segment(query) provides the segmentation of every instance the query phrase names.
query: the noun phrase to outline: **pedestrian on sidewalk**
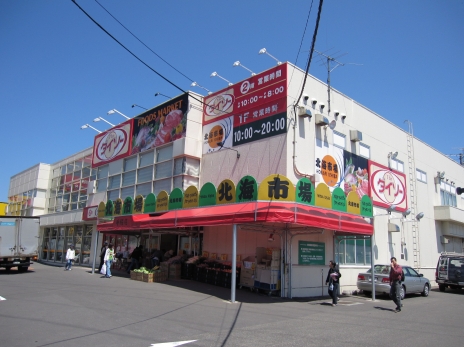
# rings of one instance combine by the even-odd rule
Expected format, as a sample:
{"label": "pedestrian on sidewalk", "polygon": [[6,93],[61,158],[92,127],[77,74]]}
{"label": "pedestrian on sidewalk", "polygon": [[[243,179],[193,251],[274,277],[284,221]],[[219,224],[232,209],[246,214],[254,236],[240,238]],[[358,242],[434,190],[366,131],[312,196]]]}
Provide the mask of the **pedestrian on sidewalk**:
{"label": "pedestrian on sidewalk", "polygon": [[100,263],[98,271],[98,273],[100,273],[103,265],[104,263],[104,259],[106,252],[106,251],[108,247],[108,243],[109,242],[105,241],[101,249],[100,256]]}
{"label": "pedestrian on sidewalk", "polygon": [[403,270],[401,266],[397,263],[397,259],[393,256],[391,259],[391,267],[389,277],[391,289],[391,293],[392,299],[396,305],[395,313],[401,312],[401,289],[402,285],[401,282]]}
{"label": "pedestrian on sidewalk", "polygon": [[111,278],[112,276],[111,271],[111,267],[114,260],[114,254],[113,244],[111,243],[109,243],[108,248],[106,251],[104,259],[106,266],[106,278]]}
{"label": "pedestrian on sidewalk", "polygon": [[74,260],[75,256],[75,252],[74,245],[72,244],[70,244],[66,254],[66,263],[65,270],[67,270],[71,271],[72,269],[72,263]]}
{"label": "pedestrian on sidewalk", "polygon": [[326,285],[329,285],[328,293],[332,299],[332,306],[336,306],[338,302],[339,279],[341,276],[340,270],[336,268],[336,264],[332,259],[329,263],[329,267],[330,267],[327,277],[326,281]]}

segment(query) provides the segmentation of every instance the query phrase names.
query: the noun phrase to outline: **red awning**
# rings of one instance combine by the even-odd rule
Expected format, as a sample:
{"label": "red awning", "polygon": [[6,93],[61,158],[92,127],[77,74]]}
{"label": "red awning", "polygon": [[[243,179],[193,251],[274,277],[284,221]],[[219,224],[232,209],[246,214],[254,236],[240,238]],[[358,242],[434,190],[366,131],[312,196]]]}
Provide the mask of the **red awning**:
{"label": "red awning", "polygon": [[373,225],[369,223],[361,216],[297,203],[275,202],[259,202],[240,203],[227,205],[219,205],[187,209],[182,209],[148,214],[121,216],[114,217],[114,221],[99,223],[96,228],[102,232],[125,230],[159,229],[204,226],[225,225],[253,223],[286,223],[332,230],[350,234],[373,235]]}

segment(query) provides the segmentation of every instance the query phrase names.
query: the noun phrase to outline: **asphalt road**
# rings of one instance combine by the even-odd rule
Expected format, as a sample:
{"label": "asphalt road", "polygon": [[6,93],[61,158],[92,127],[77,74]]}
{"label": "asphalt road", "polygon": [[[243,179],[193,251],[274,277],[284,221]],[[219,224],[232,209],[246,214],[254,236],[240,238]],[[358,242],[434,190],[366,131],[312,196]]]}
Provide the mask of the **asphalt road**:
{"label": "asphalt road", "polygon": [[103,278],[97,274],[92,275],[87,268],[74,267],[71,272],[64,269],[35,263],[27,273],[17,273],[14,269],[9,273],[0,268],[0,347],[59,346],[129,347],[174,346],[171,342],[196,340],[182,345],[187,347],[202,346],[400,346],[464,346],[463,304],[464,290],[440,292],[433,289],[427,298],[416,295],[406,297],[402,312],[394,313],[395,304],[387,298],[381,298],[374,302],[364,297],[343,297],[337,307],[328,306],[329,299],[315,300],[304,299],[292,300],[278,298],[252,292],[247,289],[237,290],[236,303],[229,303],[231,290],[193,281],[177,280],[161,283],[145,283],[122,277]]}

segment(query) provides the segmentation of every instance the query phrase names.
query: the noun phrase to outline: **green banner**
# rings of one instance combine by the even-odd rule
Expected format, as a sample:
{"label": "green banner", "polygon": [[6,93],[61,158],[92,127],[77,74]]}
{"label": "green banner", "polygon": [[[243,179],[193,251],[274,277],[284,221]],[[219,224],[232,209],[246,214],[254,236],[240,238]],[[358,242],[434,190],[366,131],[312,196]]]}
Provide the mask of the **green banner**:
{"label": "green banner", "polygon": [[171,193],[169,196],[169,201],[168,208],[169,210],[180,209],[183,207],[183,191],[179,188],[175,188]]}
{"label": "green banner", "polygon": [[364,195],[361,199],[361,215],[365,217],[373,217],[373,207],[372,200],[366,195]]}
{"label": "green banner", "polygon": [[108,200],[106,204],[105,211],[105,216],[113,216],[114,208],[113,202],[112,200]]}
{"label": "green banner", "polygon": [[339,187],[338,187],[333,190],[332,195],[332,209],[337,211],[346,212],[347,210],[346,197],[344,191]]}
{"label": "green banner", "polygon": [[242,178],[238,183],[236,189],[237,195],[237,199],[236,197],[237,202],[241,202],[256,201],[258,196],[258,188],[256,180],[254,177],[247,175]]}
{"label": "green banner", "polygon": [[314,187],[310,180],[308,178],[304,177],[298,181],[298,182],[296,186],[296,202],[297,202],[309,205],[314,205],[315,196],[314,191]]}
{"label": "green banner", "polygon": [[149,193],[146,197],[145,199],[144,210],[143,212],[146,213],[150,213],[155,212],[156,204],[156,197],[153,193]]}
{"label": "green banner", "polygon": [[325,265],[325,243],[305,241],[299,241],[298,246],[298,265]]}
{"label": "green banner", "polygon": [[200,191],[200,196],[199,205],[200,207],[207,206],[216,205],[216,189],[214,185],[210,182],[206,182],[203,186]]}
{"label": "green banner", "polygon": [[133,212],[133,207],[134,205],[132,197],[126,197],[123,204],[123,209],[122,214],[125,215],[131,215]]}

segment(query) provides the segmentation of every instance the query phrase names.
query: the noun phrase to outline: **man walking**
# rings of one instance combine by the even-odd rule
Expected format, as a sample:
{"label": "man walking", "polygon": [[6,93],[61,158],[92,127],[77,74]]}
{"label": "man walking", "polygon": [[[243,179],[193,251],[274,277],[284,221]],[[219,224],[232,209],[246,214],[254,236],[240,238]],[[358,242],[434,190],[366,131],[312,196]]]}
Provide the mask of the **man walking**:
{"label": "man walking", "polygon": [[100,263],[99,268],[97,273],[99,274],[101,271],[102,267],[105,262],[104,259],[106,252],[106,251],[108,247],[108,243],[109,242],[105,241],[101,249],[100,256]]}
{"label": "man walking", "polygon": [[401,280],[403,271],[401,266],[397,262],[396,258],[392,256],[391,261],[391,268],[389,277],[391,289],[392,299],[397,306],[394,313],[401,312]]}

